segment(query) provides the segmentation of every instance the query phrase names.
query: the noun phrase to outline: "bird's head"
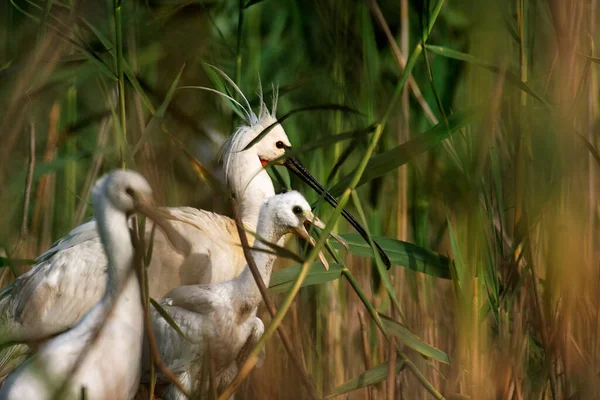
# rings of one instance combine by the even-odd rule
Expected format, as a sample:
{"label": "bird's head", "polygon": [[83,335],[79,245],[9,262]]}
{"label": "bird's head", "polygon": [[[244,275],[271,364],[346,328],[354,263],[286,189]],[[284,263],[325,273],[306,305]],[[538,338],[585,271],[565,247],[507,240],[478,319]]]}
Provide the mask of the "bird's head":
{"label": "bird's head", "polygon": [[[309,234],[308,229],[312,225],[321,229],[325,229],[325,224],[314,215],[309,204],[303,196],[297,191],[290,191],[290,192],[279,194],[271,198],[265,205],[266,208],[272,215],[274,225],[284,233],[292,233],[308,241],[313,246],[317,245],[315,241]],[[337,240],[341,245],[347,249],[347,245],[344,240],[333,232],[330,232],[330,236]],[[322,252],[319,252],[319,258],[326,269],[328,269],[328,264]]]}
{"label": "bird's head", "polygon": [[[254,152],[264,168],[269,163],[285,155],[286,151],[292,147],[289,139],[282,126],[278,124],[276,118],[268,114],[263,114],[260,119],[252,128],[247,137],[248,144],[266,129],[275,124],[264,137],[263,137],[249,149]],[[283,165],[284,159],[275,163],[279,165]]]}
{"label": "bird's head", "polygon": [[152,190],[146,179],[140,174],[134,171],[128,170],[115,170],[102,177],[95,186],[93,191],[92,198],[94,205],[105,195],[106,199],[118,210],[128,215],[136,211],[140,204],[147,206],[153,205]]}
{"label": "bird's head", "polygon": [[147,217],[155,222],[163,231],[173,246],[176,251],[185,255],[189,254],[191,250],[191,244],[176,231],[169,220],[169,216],[162,212],[154,206],[154,202],[150,185],[142,175],[134,171],[128,170],[115,170],[100,178],[97,182],[92,192],[92,202],[96,211],[103,201],[108,201],[113,207],[127,216],[137,212]]}

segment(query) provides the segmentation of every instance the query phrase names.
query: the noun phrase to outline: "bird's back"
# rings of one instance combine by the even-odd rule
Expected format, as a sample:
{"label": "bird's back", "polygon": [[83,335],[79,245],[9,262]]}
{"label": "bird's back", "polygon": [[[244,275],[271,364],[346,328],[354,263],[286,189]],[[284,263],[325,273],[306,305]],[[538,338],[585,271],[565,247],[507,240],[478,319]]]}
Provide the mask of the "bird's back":
{"label": "bird's back", "polygon": [[98,302],[104,293],[106,285],[106,259],[99,236],[78,243],[72,246],[53,252],[51,256],[43,259],[31,270],[21,276],[0,294],[0,325],[4,331],[0,338],[0,344],[15,341],[26,341],[42,339],[60,332],[76,324],[86,312]]}
{"label": "bird's back", "polygon": [[186,258],[174,251],[167,241],[162,233],[157,231],[153,256],[148,272],[151,296],[155,298],[162,298],[172,289],[180,286],[202,284],[221,283],[232,279],[239,275],[244,268],[246,263],[240,244],[239,237],[233,220],[220,214],[188,207],[166,209],[170,215],[178,220],[171,221],[173,226],[187,238],[193,248],[191,252]]}
{"label": "bird's back", "polygon": [[[106,286],[106,257],[96,229],[95,221],[91,221],[76,228],[66,237],[55,243],[53,247],[39,257],[34,268],[21,276],[11,285],[0,292],[0,345],[10,342],[38,340],[61,332],[71,327],[100,300]],[[158,298],[164,296],[170,289],[183,285],[222,282],[236,277],[246,265],[232,219],[214,213],[184,207],[164,210],[186,222],[173,221],[173,225],[192,245],[192,251],[189,256],[185,257],[174,251],[160,230],[155,233],[152,261],[148,272],[151,297]],[[146,238],[150,238],[151,225],[147,224]]]}

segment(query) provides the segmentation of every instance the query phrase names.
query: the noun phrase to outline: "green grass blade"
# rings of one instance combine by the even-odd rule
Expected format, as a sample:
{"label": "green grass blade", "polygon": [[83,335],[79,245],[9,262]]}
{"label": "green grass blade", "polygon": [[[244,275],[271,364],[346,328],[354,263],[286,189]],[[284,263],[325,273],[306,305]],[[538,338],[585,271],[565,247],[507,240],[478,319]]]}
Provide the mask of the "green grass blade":
{"label": "green grass blade", "polygon": [[35,264],[35,260],[31,259],[16,259],[5,257],[0,257],[0,268],[9,267],[17,267],[22,266],[33,265]]}
{"label": "green grass blade", "polygon": [[384,284],[393,303],[398,311],[400,312],[401,308],[397,298],[386,267],[383,263],[374,243],[369,231],[368,226],[364,212],[356,191],[352,191],[351,197],[366,230],[369,245],[373,252],[376,268]]}
{"label": "green grass blade", "polygon": [[[305,261],[302,257],[290,250],[275,243],[272,243],[265,239],[260,237],[259,235],[244,227],[245,231],[252,236],[257,240],[261,242],[273,251],[265,250],[264,251],[275,255],[279,257],[290,259],[300,263],[302,263]],[[252,249],[255,251],[262,251],[259,249]]]}
{"label": "green grass blade", "polygon": [[503,73],[507,81],[518,87],[521,90],[530,95],[547,107],[549,107],[549,103],[530,86],[525,83],[517,76],[508,70],[504,70],[497,66],[479,59],[471,55],[447,48],[442,46],[426,45],[426,49],[431,51],[439,55],[466,62],[485,68],[497,74]]}
{"label": "green grass blade", "polygon": [[180,69],[175,79],[171,85],[166,95],[164,100],[158,109],[157,108],[156,117],[161,119],[163,118],[170,103],[171,102],[176,89],[179,84],[181,77],[185,67],[185,62]]}
{"label": "green grass blade", "polygon": [[[156,230],[156,224],[153,224],[151,230],[148,246],[147,252],[146,253],[144,263],[145,261],[145,267],[148,268],[151,262],[153,253],[155,236]],[[146,232],[142,232],[143,235]]]}
{"label": "green grass blade", "polygon": [[[320,262],[314,262],[311,266],[307,276],[303,282],[301,287],[323,284],[340,278],[342,272],[343,266],[338,264],[330,264],[328,272]],[[301,265],[295,265],[290,267],[278,270],[272,273],[269,290],[270,294],[282,293],[286,292],[291,288],[297,277],[301,269]]]}
{"label": "green grass blade", "polygon": [[[378,383],[382,382],[388,378],[389,364],[387,361],[374,367],[354,378],[349,380],[337,387],[329,394],[325,398],[331,398],[337,396],[362,388],[378,384]],[[404,367],[404,360],[397,358],[395,366],[395,371],[397,375]]]}
{"label": "green grass blade", "polygon": [[[154,115],[156,111],[150,100],[133,71],[127,60],[123,59],[122,64],[125,75],[133,87],[139,95],[142,101],[149,111]],[[116,60],[114,53],[114,46],[104,34],[85,19],[82,16],[80,19],[83,23],[96,37],[109,52],[113,57]]]}
{"label": "green grass blade", "polygon": [[[373,240],[377,242],[389,257],[391,262],[398,265],[404,266],[414,271],[423,273],[432,276],[445,279],[451,279],[450,268],[451,261],[449,258],[417,245],[392,238],[373,235]],[[346,242],[351,253],[359,256],[368,257],[372,257],[373,253],[372,248],[362,238],[359,234],[355,233],[340,234]],[[344,249],[339,243],[332,241],[331,243],[335,250],[340,250]]]}
{"label": "green grass blade", "polygon": [[450,364],[450,359],[446,353],[436,348],[425,343],[401,324],[386,316],[380,313],[378,313],[387,331],[393,334],[397,337],[407,346],[421,354],[427,357],[441,362],[446,364]]}
{"label": "green grass blade", "polygon": [[152,305],[156,310],[167,322],[183,339],[186,339],[184,333],[183,333],[178,325],[172,318],[169,314],[157,301],[150,297],[150,301]]}
{"label": "green grass blade", "polygon": [[38,44],[40,44],[42,38],[46,31],[46,27],[49,15],[53,4],[53,0],[46,0],[45,2],[44,11],[40,25],[38,35]]}
{"label": "green grass blade", "polygon": [[260,3],[265,0],[249,0],[244,6],[245,10],[246,9],[256,4]]}
{"label": "green grass blade", "polygon": [[596,148],[594,146],[585,136],[580,133],[576,131],[576,135],[580,138],[598,165],[600,166],[600,154]]}
{"label": "green grass blade", "polygon": [[[301,79],[297,81],[283,86],[275,87],[275,90],[278,95],[278,99],[282,99],[282,97],[303,86],[310,80],[308,79]],[[249,100],[249,102],[251,107],[257,107],[260,105],[261,97],[257,96]],[[262,99],[264,101],[275,93],[273,88],[263,92]]]}
{"label": "green grass blade", "polygon": [[[454,114],[448,118],[448,127],[445,122],[441,122],[426,132],[421,134],[410,140],[384,153],[374,156],[370,159],[366,169],[358,185],[360,186],[386,174],[393,171],[412,160],[419,155],[429,150],[458,130],[474,121],[480,113],[475,111],[468,111],[466,112],[459,112]],[[339,196],[348,185],[349,181],[352,179],[352,175],[347,175],[341,179],[329,192],[334,196]]]}
{"label": "green grass blade", "polygon": [[119,123],[123,139],[121,153],[121,167],[125,168],[126,164],[125,160],[129,154],[129,148],[127,144],[127,129],[126,106],[123,64],[124,57],[123,50],[122,23],[121,13],[122,11],[122,5],[120,0],[115,0],[114,14],[115,34],[115,40],[117,49],[116,60],[118,84],[118,109]]}
{"label": "green grass blade", "polygon": [[290,157],[296,157],[302,154],[305,154],[310,151],[329,146],[338,142],[353,139],[357,139],[374,132],[378,125],[374,124],[367,127],[353,130],[333,135],[327,136],[322,139],[313,141],[296,148],[296,146],[286,152],[283,156],[277,158],[269,162],[266,166],[277,165],[282,161]]}
{"label": "green grass blade", "polygon": [[132,155],[134,155],[140,150],[142,146],[150,137],[152,133],[156,130],[160,130],[159,126],[163,118],[176,90],[182,75],[185,65],[184,63],[170,87],[166,95],[164,100],[147,126],[144,130],[138,142],[135,146],[133,150]]}
{"label": "green grass blade", "polygon": [[265,136],[276,126],[283,123],[285,120],[294,115],[301,112],[312,111],[321,111],[325,110],[343,112],[355,114],[360,114],[360,112],[354,109],[344,105],[334,104],[324,104],[322,105],[308,106],[299,108],[291,111],[287,113],[280,118],[275,122],[270,125],[261,131],[257,137],[252,140],[243,150],[245,151],[253,146],[257,143]]}
{"label": "green grass blade", "polygon": [[454,262],[451,267],[452,277],[454,282],[457,295],[461,293],[460,289],[465,277],[466,271],[466,266],[463,260],[462,253],[459,246],[451,223],[449,219],[447,219],[448,228],[448,232],[451,244],[452,251],[454,259]]}

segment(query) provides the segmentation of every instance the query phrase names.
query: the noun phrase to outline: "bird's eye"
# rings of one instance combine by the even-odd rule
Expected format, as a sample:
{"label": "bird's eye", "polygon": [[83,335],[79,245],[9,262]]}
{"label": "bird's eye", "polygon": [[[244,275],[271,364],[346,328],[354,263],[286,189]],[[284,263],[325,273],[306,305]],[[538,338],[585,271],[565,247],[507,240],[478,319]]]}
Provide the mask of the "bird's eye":
{"label": "bird's eye", "polygon": [[301,214],[302,212],[302,210],[300,206],[294,206],[292,209],[293,213],[296,214]]}
{"label": "bird's eye", "polygon": [[280,149],[281,149],[285,148],[285,144],[281,141],[277,141],[276,143],[276,147]]}
{"label": "bird's eye", "polygon": [[125,190],[125,191],[129,196],[134,197],[134,191],[131,187],[127,187]]}

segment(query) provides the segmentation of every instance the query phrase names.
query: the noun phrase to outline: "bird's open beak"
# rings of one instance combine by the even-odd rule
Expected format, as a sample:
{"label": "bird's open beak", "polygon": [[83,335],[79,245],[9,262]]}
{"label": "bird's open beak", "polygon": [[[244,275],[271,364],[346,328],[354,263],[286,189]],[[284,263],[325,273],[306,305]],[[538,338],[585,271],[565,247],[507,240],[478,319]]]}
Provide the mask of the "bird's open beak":
{"label": "bird's open beak", "polygon": [[[309,172],[296,157],[289,157],[285,159],[284,164],[287,168],[305,182],[320,195],[322,195],[327,202],[335,208],[338,204],[337,199],[330,194]],[[368,242],[368,237],[367,233],[360,223],[354,218],[354,216],[344,209],[341,213],[344,217],[364,239]],[[389,270],[391,265],[390,260],[381,247],[376,243],[375,243],[381,258],[381,259]]]}
{"label": "bird's open beak", "polygon": [[169,218],[161,211],[153,205],[152,199],[148,198],[136,198],[136,211],[150,219],[159,226],[175,250],[182,255],[187,256],[191,253],[191,243],[181,235],[172,225]]}
{"label": "bird's open beak", "polygon": [[[316,246],[316,242],[313,237],[309,235],[306,224],[307,226],[311,224],[318,228],[323,229],[325,228],[325,224],[319,219],[315,216],[309,211],[305,211],[305,220],[303,224],[299,227],[296,230],[297,235],[302,238],[306,240],[314,247]],[[348,253],[348,247],[346,242],[338,235],[332,231],[328,234],[340,243],[346,250]],[[318,256],[320,261],[326,270],[328,270],[329,266],[327,261],[323,253],[319,250]]]}

